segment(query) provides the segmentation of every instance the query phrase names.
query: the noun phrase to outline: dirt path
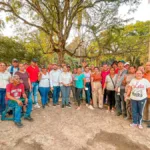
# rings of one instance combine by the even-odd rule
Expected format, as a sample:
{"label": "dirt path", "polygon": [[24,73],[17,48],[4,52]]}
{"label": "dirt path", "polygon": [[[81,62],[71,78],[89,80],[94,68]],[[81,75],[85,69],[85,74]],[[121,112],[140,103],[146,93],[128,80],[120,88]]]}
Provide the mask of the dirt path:
{"label": "dirt path", "polygon": [[84,105],[81,110],[77,111],[74,106],[70,110],[69,108],[61,109],[59,105],[55,108],[52,106],[44,108],[46,109],[41,109],[43,108],[34,110],[33,113],[34,122],[32,123],[23,120],[24,127],[20,129],[14,126],[14,123],[10,121],[0,121],[0,150],[150,150],[150,129],[147,129],[145,124],[143,131],[136,128],[130,128],[129,125],[130,122],[125,120],[121,117],[117,117],[113,114],[109,114],[104,110],[96,109],[92,111],[87,108]]}

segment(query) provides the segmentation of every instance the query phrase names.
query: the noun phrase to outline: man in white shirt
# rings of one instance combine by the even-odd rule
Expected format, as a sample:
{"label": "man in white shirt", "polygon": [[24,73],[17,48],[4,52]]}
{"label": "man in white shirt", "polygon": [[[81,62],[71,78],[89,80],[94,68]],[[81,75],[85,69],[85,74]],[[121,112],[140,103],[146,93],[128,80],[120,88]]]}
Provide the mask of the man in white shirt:
{"label": "man in white shirt", "polygon": [[53,65],[53,70],[49,73],[50,79],[50,84],[51,90],[53,93],[53,106],[60,105],[58,103],[60,91],[60,86],[59,79],[61,72],[58,68],[58,65],[56,64]]}

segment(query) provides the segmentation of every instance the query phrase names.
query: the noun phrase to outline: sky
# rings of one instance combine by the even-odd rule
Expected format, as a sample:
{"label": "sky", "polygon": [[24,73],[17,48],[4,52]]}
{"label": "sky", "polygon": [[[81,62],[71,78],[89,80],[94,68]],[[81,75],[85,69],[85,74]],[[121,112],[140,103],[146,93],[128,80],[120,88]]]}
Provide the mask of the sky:
{"label": "sky", "polygon": [[[128,15],[126,15],[128,8],[129,7],[123,6],[121,7],[119,11],[120,16],[127,18],[135,18],[132,21],[133,23],[137,21],[145,21],[150,20],[150,3],[147,2],[150,1],[150,0],[142,0],[142,2],[138,7],[137,11],[132,14]],[[14,34],[13,28],[15,27],[12,27],[12,24],[6,24],[5,27],[6,28],[2,31],[3,35],[8,36],[13,36]],[[3,20],[5,18],[5,14],[3,13],[2,12],[0,16]]]}

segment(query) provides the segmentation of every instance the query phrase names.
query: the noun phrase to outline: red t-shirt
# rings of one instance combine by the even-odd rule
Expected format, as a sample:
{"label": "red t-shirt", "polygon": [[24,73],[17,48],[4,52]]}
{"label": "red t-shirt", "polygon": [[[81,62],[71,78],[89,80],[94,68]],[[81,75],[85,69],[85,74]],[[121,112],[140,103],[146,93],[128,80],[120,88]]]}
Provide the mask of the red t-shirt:
{"label": "red t-shirt", "polygon": [[[15,86],[11,83],[7,85],[6,88],[6,93],[10,93],[9,94],[17,99],[21,98],[24,92],[24,85],[21,83],[16,86]],[[7,98],[6,96],[6,100],[10,100]]]}
{"label": "red t-shirt", "polygon": [[97,82],[97,81],[101,82],[102,76],[101,78],[101,73],[95,74],[96,73],[92,74],[91,78],[92,77],[93,78],[93,82]]}
{"label": "red t-shirt", "polygon": [[102,87],[104,87],[104,85],[106,77],[110,72],[109,70],[107,71],[102,71],[101,73],[102,79],[101,84],[102,82]]}
{"label": "red t-shirt", "polygon": [[31,66],[29,66],[26,71],[28,72],[29,76],[31,82],[34,82],[38,81],[38,77],[39,69],[37,66],[34,68]]}

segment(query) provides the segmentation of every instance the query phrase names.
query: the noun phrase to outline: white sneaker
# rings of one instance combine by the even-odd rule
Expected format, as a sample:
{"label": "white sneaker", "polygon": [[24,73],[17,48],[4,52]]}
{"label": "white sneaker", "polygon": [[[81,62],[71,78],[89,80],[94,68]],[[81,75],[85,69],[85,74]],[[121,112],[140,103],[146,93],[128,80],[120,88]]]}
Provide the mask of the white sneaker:
{"label": "white sneaker", "polygon": [[89,104],[86,104],[86,107],[89,107]]}
{"label": "white sneaker", "polygon": [[143,126],[142,125],[138,125],[139,130],[140,129],[143,129]]}
{"label": "white sneaker", "polygon": [[38,103],[34,105],[34,108],[40,108],[39,104]]}
{"label": "white sneaker", "polygon": [[91,105],[88,106],[89,109],[94,110],[93,106]]}

